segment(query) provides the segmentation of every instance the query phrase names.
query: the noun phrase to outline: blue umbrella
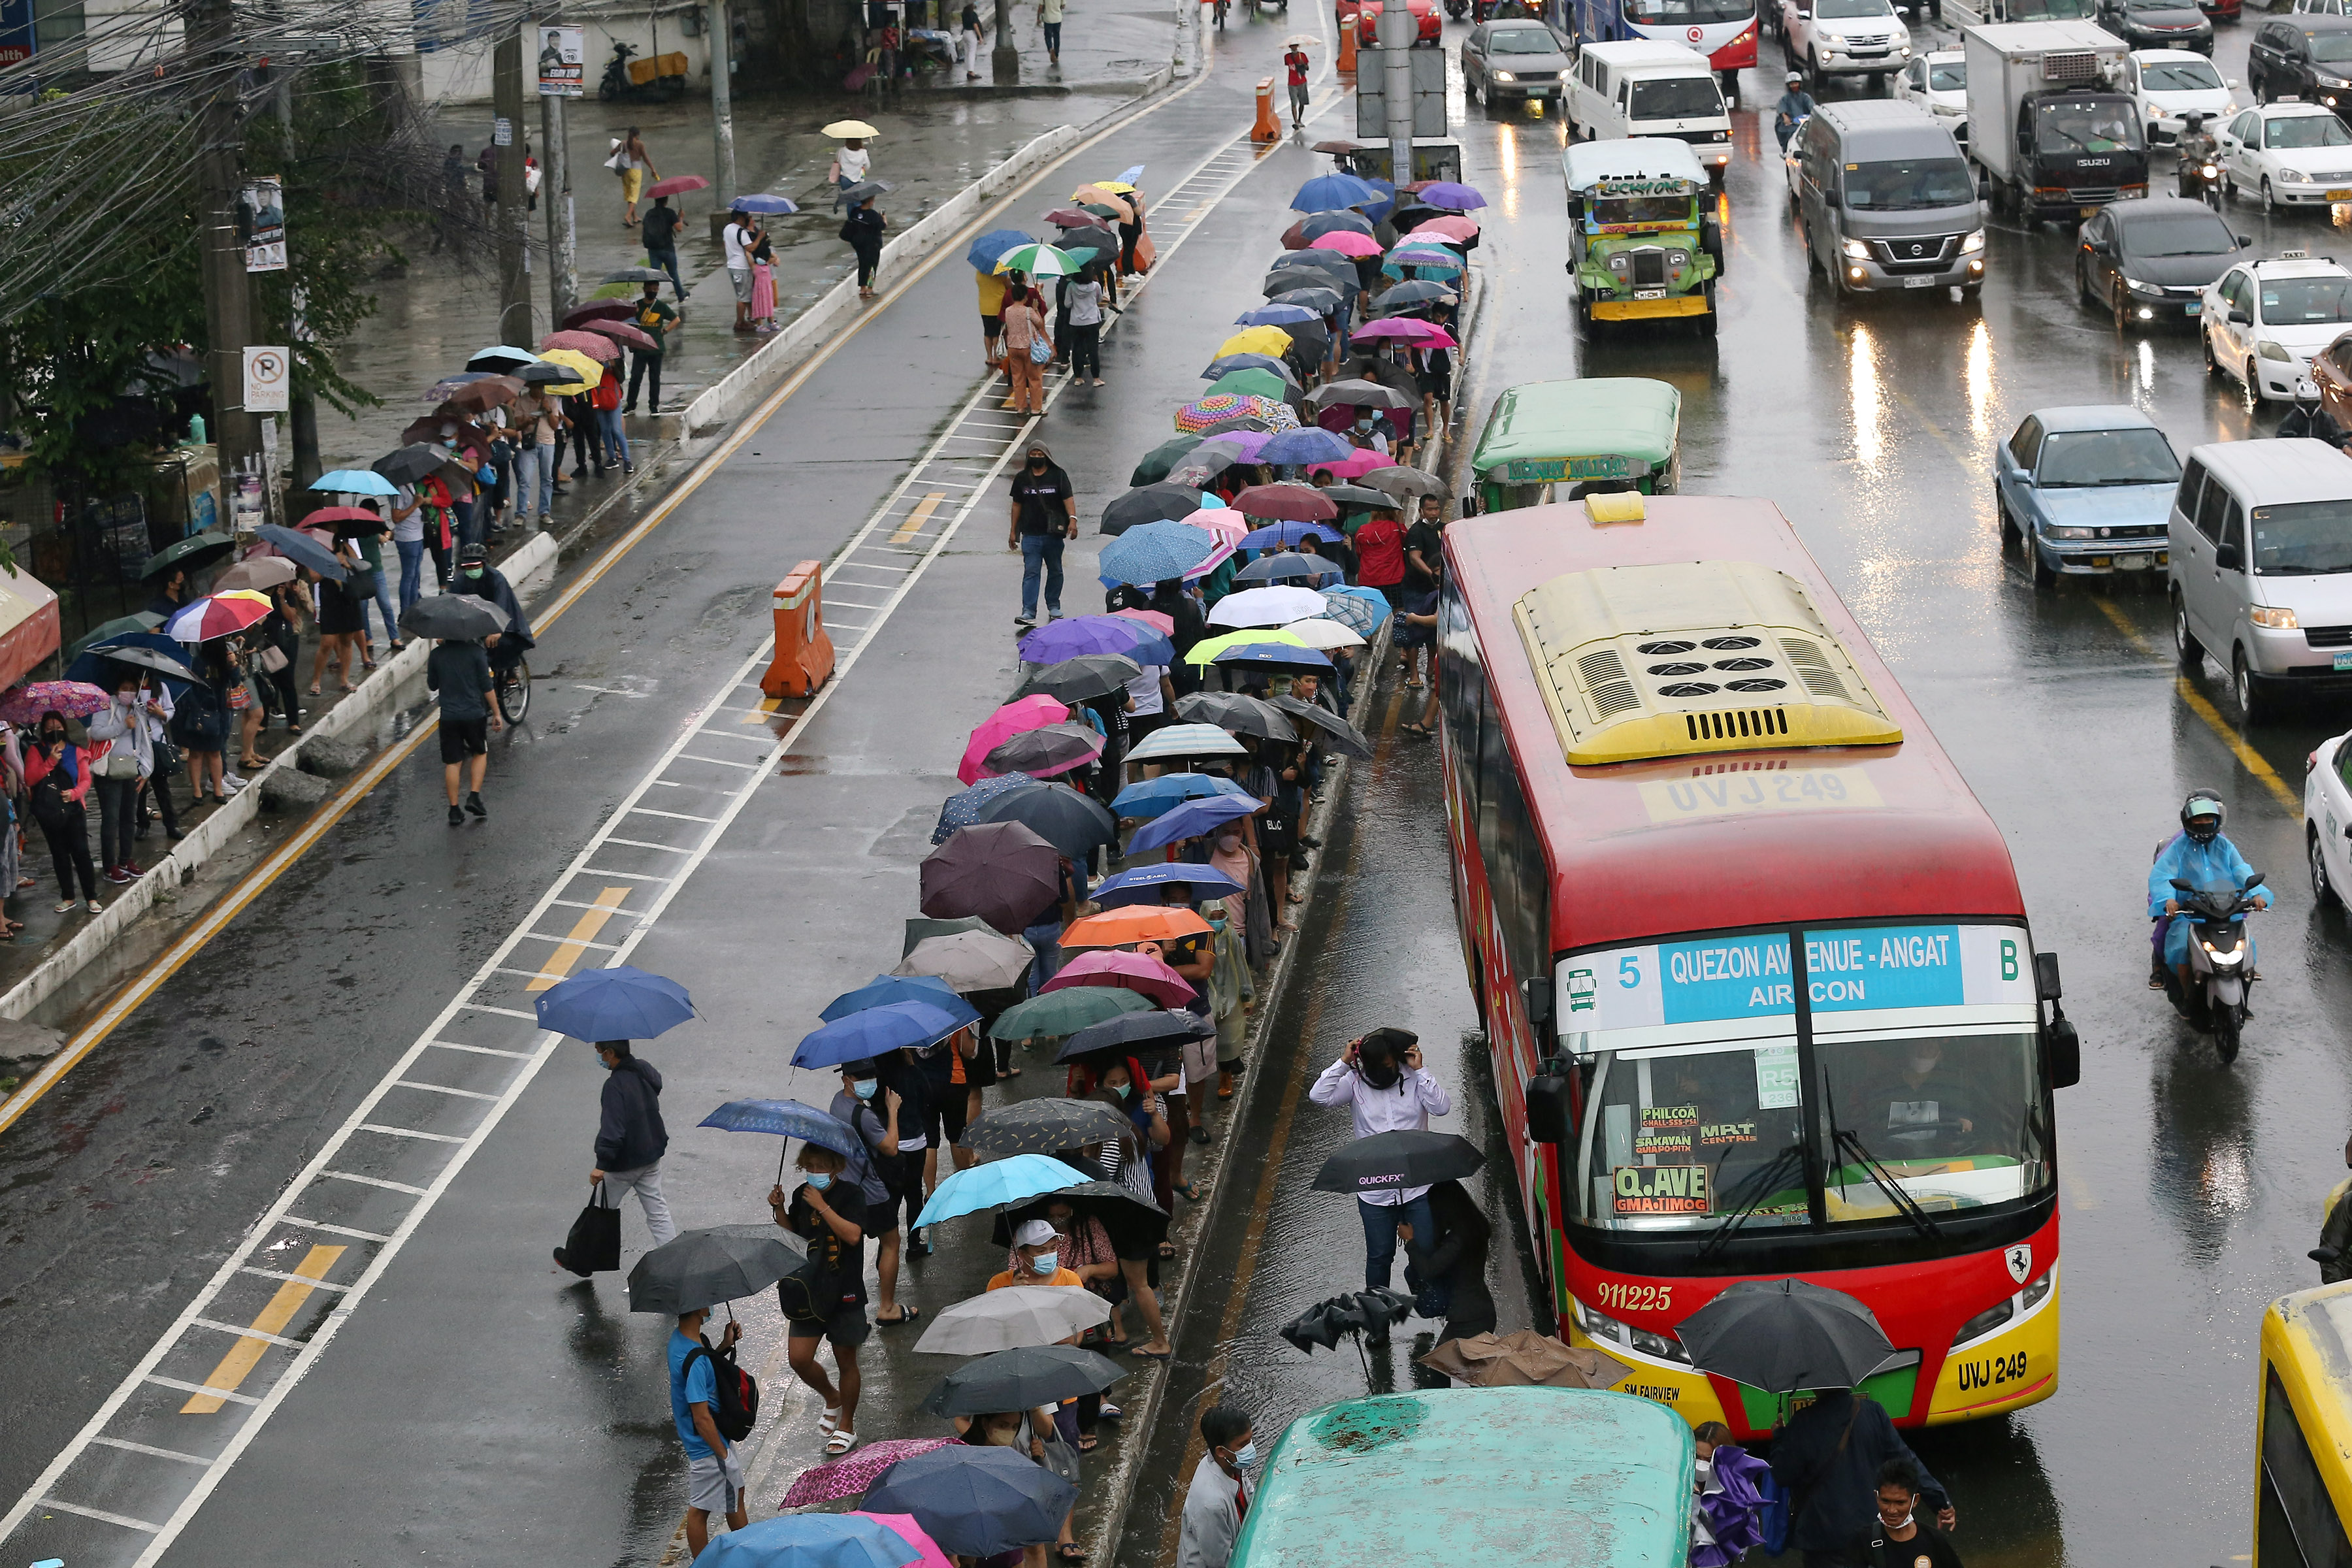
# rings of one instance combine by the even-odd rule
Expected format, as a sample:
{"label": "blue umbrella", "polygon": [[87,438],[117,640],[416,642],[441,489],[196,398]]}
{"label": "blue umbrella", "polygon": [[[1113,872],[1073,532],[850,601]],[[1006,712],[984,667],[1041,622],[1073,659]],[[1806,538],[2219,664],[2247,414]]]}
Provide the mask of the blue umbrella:
{"label": "blue umbrella", "polygon": [[811,1068],[836,1067],[845,1063],[879,1057],[898,1048],[929,1047],[966,1026],[964,1022],[945,1008],[917,1000],[866,1008],[826,1024],[803,1038],[791,1058],[791,1066]]}
{"label": "blue umbrella", "polygon": [[[186,663],[186,646],[159,633],[119,633],[98,641],[78,655],[67,667],[64,678],[112,690],[121,665],[136,665],[153,671],[175,700],[195,675]],[[126,650],[138,650],[131,657],[117,657]]]}
{"label": "blue umbrella", "polygon": [[985,779],[949,797],[943,805],[932,840],[935,846],[943,842],[957,830],[981,821],[980,810],[998,795],[1036,782],[1032,774],[1016,771]]}
{"label": "blue umbrella", "polygon": [[536,1017],[541,1028],[587,1041],[643,1039],[656,1037],[697,1015],[687,990],[675,981],[626,965],[587,971],[559,983],[536,999]]}
{"label": "blue umbrella", "polygon": [[1296,304],[1271,302],[1244,313],[1236,319],[1236,325],[1269,325],[1281,326],[1321,320],[1318,313]]}
{"label": "blue umbrella", "polygon": [[1262,556],[1236,573],[1236,580],[1253,583],[1295,582],[1312,585],[1325,581],[1337,582],[1343,574],[1337,563],[1322,557],[1293,553]]}
{"label": "blue umbrella", "polygon": [[1063,1161],[1041,1154],[1021,1154],[958,1171],[940,1182],[917,1218],[917,1226],[926,1226],[1076,1184],[1086,1177]]}
{"label": "blue umbrella", "polygon": [[1363,211],[1365,216],[1375,225],[1384,222],[1392,215],[1396,205],[1396,186],[1389,181],[1377,177],[1370,177],[1363,182],[1375,192],[1375,204],[1364,206]]}
{"label": "blue umbrella", "polygon": [[1347,174],[1334,174],[1312,178],[1301,186],[1290,205],[1292,209],[1310,213],[1349,208],[1380,201],[1383,195],[1380,189],[1366,180]]}
{"label": "blue umbrella", "polygon": [[1098,559],[1098,571],[1108,581],[1139,584],[1176,580],[1216,552],[1220,543],[1205,531],[1172,521],[1154,521],[1129,530],[1103,549]]}
{"label": "blue umbrella", "polygon": [[695,1561],[696,1568],[905,1568],[921,1561],[921,1554],[903,1536],[877,1521],[853,1514],[809,1513],[770,1518],[715,1537]]}
{"label": "blue umbrella", "polygon": [[[1123,818],[1139,819],[1156,816],[1186,800],[1247,794],[1238,783],[1224,776],[1179,772],[1126,785],[1114,798],[1111,808]],[[1108,888],[1119,879],[1114,879],[1101,885]]]}
{"label": "blue umbrella", "polygon": [[940,978],[932,975],[898,976],[877,975],[870,983],[838,995],[818,1015],[824,1022],[835,1022],[858,1012],[902,1002],[919,1002],[941,1008],[969,1023],[977,1021],[980,1014]]}
{"label": "blue umbrella", "polygon": [[258,538],[269,543],[289,559],[321,576],[339,583],[348,576],[348,569],[334,552],[309,534],[277,524],[265,524],[257,530]]}
{"label": "blue umbrella", "polygon": [[966,259],[977,271],[992,274],[997,262],[1006,252],[1020,247],[1038,243],[1033,235],[1015,229],[1007,228],[992,231],[975,239],[967,249]]}
{"label": "blue umbrella", "polygon": [[1116,183],[1130,184],[1140,184],[1146,164],[1139,163],[1129,168],[1118,174]]}
{"label": "blue umbrella", "polygon": [[731,204],[733,210],[765,215],[792,214],[799,211],[798,206],[788,198],[776,195],[760,194],[737,197]]}
{"label": "blue umbrella", "polygon": [[1280,549],[1295,545],[1304,539],[1311,537],[1322,541],[1339,541],[1343,536],[1336,527],[1319,522],[1285,520],[1269,523],[1244,535],[1239,542],[1239,548],[1255,551]]}
{"label": "blue umbrella", "polygon": [[1171,883],[1188,884],[1197,899],[1220,898],[1244,891],[1244,886],[1206,864],[1178,862],[1148,866],[1107,879],[1093,889],[1094,900],[1105,909],[1138,904],[1158,904],[1160,900],[1160,888]]}
{"label": "blue umbrella", "polygon": [[1279,466],[1295,466],[1325,462],[1340,462],[1352,455],[1354,449],[1349,443],[1330,430],[1312,426],[1280,431],[1261,447],[1255,458],[1257,462]]}
{"label": "blue umbrella", "polygon": [[851,1159],[861,1152],[862,1142],[856,1131],[828,1113],[793,1100],[740,1100],[728,1102],[715,1110],[698,1125],[727,1131],[760,1132],[805,1140]]}
{"label": "blue umbrella", "polygon": [[1221,795],[1208,798],[1185,801],[1148,823],[1132,836],[1128,854],[1156,848],[1205,834],[1217,826],[1255,813],[1261,802],[1248,795],[1238,797]]}
{"label": "blue umbrella", "polygon": [[[1360,632],[1367,633],[1386,619],[1391,612],[1390,601],[1376,588],[1349,585],[1326,587],[1319,590],[1329,607],[1326,615]],[[1345,607],[1348,601],[1363,605],[1370,616],[1369,624],[1360,624]]]}
{"label": "blue umbrella", "polygon": [[307,488],[325,492],[388,496],[397,495],[397,489],[381,475],[368,469],[338,469],[324,474]]}
{"label": "blue umbrella", "polygon": [[1229,647],[1213,656],[1213,662],[1219,665],[1287,668],[1328,669],[1332,668],[1330,660],[1320,652],[1292,644],[1259,643]]}

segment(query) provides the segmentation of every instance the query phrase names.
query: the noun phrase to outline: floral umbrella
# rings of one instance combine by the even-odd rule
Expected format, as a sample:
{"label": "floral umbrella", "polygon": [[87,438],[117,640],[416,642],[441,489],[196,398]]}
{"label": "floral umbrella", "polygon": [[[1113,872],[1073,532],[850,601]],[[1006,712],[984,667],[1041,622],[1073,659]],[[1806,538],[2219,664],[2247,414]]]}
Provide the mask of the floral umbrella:
{"label": "floral umbrella", "polygon": [[805,1470],[793,1482],[778,1506],[784,1508],[798,1508],[860,1495],[894,1464],[911,1456],[954,1444],[953,1438],[899,1438],[868,1443],[851,1454]]}
{"label": "floral umbrella", "polygon": [[85,718],[107,707],[111,700],[110,694],[97,686],[71,680],[48,680],[16,687],[0,699],[0,719],[15,724],[35,724],[44,713],[53,710],[70,718]]}

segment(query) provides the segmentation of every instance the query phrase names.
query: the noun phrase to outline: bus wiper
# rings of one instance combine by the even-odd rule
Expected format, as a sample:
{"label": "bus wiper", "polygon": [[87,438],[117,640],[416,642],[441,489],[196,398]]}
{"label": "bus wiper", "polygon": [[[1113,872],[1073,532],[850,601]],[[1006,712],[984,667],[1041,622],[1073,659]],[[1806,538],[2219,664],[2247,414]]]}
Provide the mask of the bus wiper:
{"label": "bus wiper", "polygon": [[1747,1219],[1788,1176],[1801,1170],[1804,1150],[1801,1139],[1781,1149],[1770,1161],[1750,1173],[1732,1192],[1738,1205],[1715,1226],[1699,1249],[1699,1259],[1705,1260],[1726,1247]]}
{"label": "bus wiper", "polygon": [[1863,1144],[1855,1132],[1833,1124],[1832,1130],[1834,1143],[1839,1151],[1861,1164],[1891,1200],[1897,1211],[1926,1237],[1931,1239],[1940,1239],[1938,1227],[1914,1198]]}

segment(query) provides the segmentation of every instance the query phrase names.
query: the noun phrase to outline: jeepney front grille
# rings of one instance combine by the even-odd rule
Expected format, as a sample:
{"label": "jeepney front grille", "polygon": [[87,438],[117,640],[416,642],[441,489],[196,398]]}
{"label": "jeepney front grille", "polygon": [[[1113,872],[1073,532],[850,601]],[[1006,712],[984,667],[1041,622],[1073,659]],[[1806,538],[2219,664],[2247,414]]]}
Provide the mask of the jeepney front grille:
{"label": "jeepney front grille", "polygon": [[1663,250],[1655,247],[1644,247],[1632,252],[1632,275],[1634,287],[1663,288],[1667,282],[1665,256]]}

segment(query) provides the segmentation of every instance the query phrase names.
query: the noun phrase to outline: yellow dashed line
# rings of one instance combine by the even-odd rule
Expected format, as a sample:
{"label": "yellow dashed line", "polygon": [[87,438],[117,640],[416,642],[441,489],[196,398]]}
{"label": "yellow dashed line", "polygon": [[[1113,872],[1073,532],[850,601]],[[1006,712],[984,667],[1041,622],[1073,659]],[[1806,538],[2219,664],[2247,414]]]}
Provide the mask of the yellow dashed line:
{"label": "yellow dashed line", "polygon": [[771,722],[779,710],[782,698],[764,697],[756,708],[743,712],[737,721],[741,725],[754,725]]}
{"label": "yellow dashed line", "polygon": [[908,517],[891,536],[890,543],[903,544],[922,531],[946,496],[944,492],[929,492],[912,509]]}
{"label": "yellow dashed line", "polygon": [[627,888],[607,886],[599,894],[594,901],[596,907],[582,913],[562,943],[559,945],[539,973],[525,987],[527,993],[549,990],[562,980],[589,951],[584,944],[593,941],[627,896]]}
{"label": "yellow dashed line", "polygon": [[[2246,770],[2263,783],[2291,817],[2301,817],[2301,797],[2254,749],[2251,747],[2186,675],[2176,676],[2176,690],[2185,705],[2225,743]],[[2113,600],[2102,596],[2093,600],[2132,646],[2151,656],[2158,652]]]}
{"label": "yellow dashed line", "polygon": [[[204,1383],[206,1388],[235,1392],[258,1362],[272,1342],[263,1338],[242,1338],[236,1342]],[[278,1336],[314,1291],[312,1287],[289,1281],[281,1285],[249,1327],[263,1334]],[[346,1248],[341,1246],[314,1246],[292,1272],[312,1279],[322,1279]],[[219,1412],[226,1401],[212,1395],[195,1394],[181,1407],[181,1414],[207,1414]]]}

